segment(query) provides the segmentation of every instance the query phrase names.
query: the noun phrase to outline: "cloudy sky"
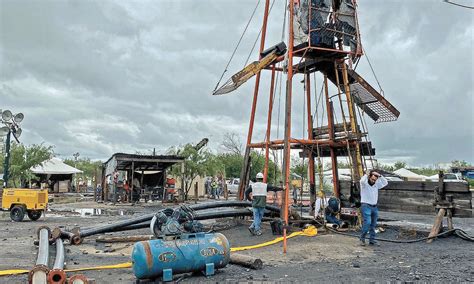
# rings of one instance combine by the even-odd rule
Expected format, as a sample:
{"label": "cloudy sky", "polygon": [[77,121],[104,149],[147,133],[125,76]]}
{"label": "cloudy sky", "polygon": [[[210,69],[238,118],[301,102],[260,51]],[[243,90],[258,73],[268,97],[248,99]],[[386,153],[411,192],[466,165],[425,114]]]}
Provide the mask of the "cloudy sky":
{"label": "cloudy sky", "polygon": [[[105,159],[115,152],[149,152],[154,148],[161,152],[173,145],[196,143],[204,137],[210,138],[212,148],[218,150],[224,132],[235,132],[245,141],[248,124],[254,78],[228,96],[214,97],[210,96],[257,2],[249,0],[83,1],[34,1],[0,0],[0,108],[24,113],[22,143],[43,143],[55,146],[55,151],[61,158],[69,157],[75,152],[94,159]],[[359,18],[363,44],[387,97],[401,112],[399,121],[374,125],[368,120],[371,139],[377,150],[377,158],[385,163],[403,159],[411,165],[427,165],[459,159],[474,162],[474,104],[473,99],[474,11],[444,3],[440,0],[387,1],[359,0]],[[262,1],[225,78],[242,68],[260,29],[263,7]],[[263,140],[267,113],[269,75],[264,73],[256,121],[254,141]],[[282,0],[276,0],[270,16],[267,46],[281,41],[284,5]],[[303,134],[303,90],[296,76],[293,128],[295,138]],[[376,87],[375,80],[366,60],[362,59],[357,71]],[[278,95],[276,96],[272,137],[283,136],[278,126]],[[457,0],[467,5],[473,1]],[[254,50],[251,61],[258,56]]]}

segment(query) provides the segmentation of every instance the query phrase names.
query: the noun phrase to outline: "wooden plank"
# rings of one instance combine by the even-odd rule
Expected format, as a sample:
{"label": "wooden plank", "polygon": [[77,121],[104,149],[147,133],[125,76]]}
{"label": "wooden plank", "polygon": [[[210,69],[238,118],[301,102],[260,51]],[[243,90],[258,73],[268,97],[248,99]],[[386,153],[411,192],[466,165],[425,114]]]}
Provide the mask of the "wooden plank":
{"label": "wooden plank", "polygon": [[[385,187],[379,191],[379,208],[386,211],[407,213],[424,214],[433,214],[435,211],[433,204],[434,200],[434,186],[438,184],[434,182],[427,183],[421,182],[390,182],[390,184],[394,184],[399,187],[396,189]],[[454,207],[453,216],[458,217],[469,217],[473,216],[472,203],[472,192],[468,191],[461,191],[464,186],[462,183],[451,185],[454,183],[446,183],[446,188],[450,189],[449,195],[453,195],[453,201]],[[350,181],[340,181],[341,193],[347,196],[350,194]],[[419,189],[409,188],[413,185]],[[433,190],[426,190],[432,188]],[[450,191],[454,189],[455,191]]]}
{"label": "wooden plank", "polygon": [[433,237],[437,235],[439,233],[446,210],[447,209],[441,208],[443,209],[440,209],[436,217],[434,224],[428,237],[432,238],[430,239],[429,240],[428,238],[427,243],[431,243],[433,241]]}
{"label": "wooden plank", "polygon": [[[383,190],[397,190],[418,191],[432,191],[438,186],[438,182],[434,182],[406,181],[389,181],[389,184]],[[468,184],[457,182],[445,182],[444,184],[446,193],[455,192],[470,192]],[[340,183],[341,189],[346,187],[350,188],[351,181],[341,181]]]}

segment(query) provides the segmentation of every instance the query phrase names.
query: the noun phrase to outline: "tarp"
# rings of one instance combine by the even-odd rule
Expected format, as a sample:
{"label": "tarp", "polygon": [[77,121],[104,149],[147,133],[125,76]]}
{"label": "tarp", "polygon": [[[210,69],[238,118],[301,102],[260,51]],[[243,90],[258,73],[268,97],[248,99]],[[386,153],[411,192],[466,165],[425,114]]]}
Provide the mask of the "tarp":
{"label": "tarp", "polygon": [[427,179],[427,177],[426,176],[417,174],[407,169],[403,168],[394,171],[394,173],[408,180],[417,181],[423,181]]}
{"label": "tarp", "polygon": [[75,168],[66,164],[60,159],[56,158],[52,158],[52,159],[45,161],[39,165],[31,168],[31,171],[36,174],[71,174],[82,173],[82,171]]}

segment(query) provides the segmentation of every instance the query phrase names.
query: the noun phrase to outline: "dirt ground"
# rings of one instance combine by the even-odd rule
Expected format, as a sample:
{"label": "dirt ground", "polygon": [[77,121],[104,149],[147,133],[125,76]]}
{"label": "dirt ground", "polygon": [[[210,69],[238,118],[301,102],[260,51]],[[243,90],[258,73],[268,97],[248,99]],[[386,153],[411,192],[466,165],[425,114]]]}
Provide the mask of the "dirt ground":
{"label": "dirt ground", "polygon": [[[281,244],[258,249],[240,252],[261,258],[264,263],[264,269],[256,271],[233,265],[229,265],[212,276],[207,278],[201,275],[176,275],[174,281],[187,283],[198,282],[260,283],[289,282],[432,282],[474,282],[474,244],[452,236],[438,239],[430,244],[420,242],[411,244],[381,243],[381,247],[359,247],[357,238],[330,233],[320,232],[316,237],[301,236],[288,240],[288,254],[283,254]],[[51,204],[52,211],[35,223],[28,220],[18,223],[10,221],[8,212],[0,212],[0,270],[9,269],[31,269],[35,261],[37,248],[33,244],[38,226],[44,225],[53,228],[58,226],[73,227],[89,227],[128,218],[129,216],[152,212],[162,207],[161,203],[131,206],[98,204],[93,202],[76,202],[69,204]],[[66,268],[79,268],[122,263],[129,261],[133,243],[108,245],[95,242],[95,237],[89,237],[79,246],[66,245]],[[435,216],[424,216],[382,212],[380,218],[386,229],[379,237],[390,239],[410,239],[424,236]],[[274,239],[269,226],[265,224],[263,236],[250,237],[246,221],[232,222],[228,229],[221,231],[229,240],[232,247],[255,244]],[[96,280],[96,283],[135,283],[135,278],[131,269],[85,271],[80,273]],[[454,225],[474,235],[474,218],[464,219],[454,218]],[[27,283],[27,275],[0,277],[0,283]],[[151,234],[147,228],[142,230],[117,233],[112,235],[124,235]],[[53,263],[54,249],[49,260]]]}

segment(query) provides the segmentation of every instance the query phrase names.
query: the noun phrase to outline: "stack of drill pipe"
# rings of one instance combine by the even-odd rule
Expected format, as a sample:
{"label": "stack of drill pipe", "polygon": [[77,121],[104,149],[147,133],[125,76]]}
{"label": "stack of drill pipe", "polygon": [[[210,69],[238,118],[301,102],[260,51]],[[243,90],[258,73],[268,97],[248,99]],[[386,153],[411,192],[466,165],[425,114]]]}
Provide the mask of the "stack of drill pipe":
{"label": "stack of drill pipe", "polygon": [[49,261],[49,249],[50,229],[47,227],[40,227],[38,231],[39,241],[39,245],[36,263],[33,269],[29,273],[29,284],[47,284],[47,275],[49,271],[48,263]]}
{"label": "stack of drill pipe", "polygon": [[53,268],[48,274],[48,283],[51,284],[62,284],[66,283],[67,277],[66,279],[66,274],[64,271],[65,255],[64,244],[61,238],[57,238],[55,242],[56,246],[56,254],[55,261],[53,267]]}
{"label": "stack of drill pipe", "polygon": [[[61,238],[66,238],[70,239],[71,243],[77,245],[81,243],[83,238],[98,234],[121,231],[132,230],[148,227],[152,218],[156,215],[152,213],[110,224],[71,232],[62,231],[60,234]],[[224,207],[250,207],[252,202],[246,201],[223,201],[221,202],[212,202],[200,204],[189,205],[190,208],[197,211],[202,210]],[[217,213],[217,214],[214,218],[219,218],[239,216],[250,216],[252,215],[246,212],[240,211],[242,215],[228,212],[226,216]],[[267,205],[266,209],[271,212],[276,213],[280,213],[280,208],[272,205]],[[207,217],[204,219],[212,219],[211,217]],[[202,219],[194,219],[197,220],[204,220]]]}

